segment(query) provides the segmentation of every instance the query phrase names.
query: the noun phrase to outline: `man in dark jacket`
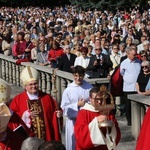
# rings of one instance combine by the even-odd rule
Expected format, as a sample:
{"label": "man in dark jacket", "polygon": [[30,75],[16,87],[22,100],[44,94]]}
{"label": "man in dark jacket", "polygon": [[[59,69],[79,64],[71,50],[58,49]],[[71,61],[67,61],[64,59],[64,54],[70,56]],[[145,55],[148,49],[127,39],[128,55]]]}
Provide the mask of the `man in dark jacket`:
{"label": "man in dark jacket", "polygon": [[71,50],[69,45],[65,45],[64,50],[65,50],[65,54],[60,58],[60,61],[58,65],[58,69],[60,69],[60,70],[72,73],[72,68],[74,67],[74,63],[77,56],[76,55],[71,53]]}
{"label": "man in dark jacket", "polygon": [[104,54],[102,54],[102,50],[98,44],[96,47],[95,45],[95,55],[93,55],[90,59],[89,66],[88,64],[87,70],[91,70],[92,72],[92,78],[103,78],[107,77],[108,73],[109,75],[109,70],[112,66],[112,63],[109,57],[110,56],[108,56]]}

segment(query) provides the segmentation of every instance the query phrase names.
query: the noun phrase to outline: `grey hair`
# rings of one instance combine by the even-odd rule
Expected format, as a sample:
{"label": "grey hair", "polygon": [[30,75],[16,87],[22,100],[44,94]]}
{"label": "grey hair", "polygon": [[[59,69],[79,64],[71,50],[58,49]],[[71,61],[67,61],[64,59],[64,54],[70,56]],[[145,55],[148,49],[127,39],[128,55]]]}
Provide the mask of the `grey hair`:
{"label": "grey hair", "polygon": [[21,150],[38,150],[39,147],[44,141],[36,137],[29,137],[23,141],[21,148]]}
{"label": "grey hair", "polygon": [[67,48],[71,48],[70,45],[65,45],[64,48],[65,51]]}
{"label": "grey hair", "polygon": [[141,64],[141,66],[146,66],[150,67],[150,62],[148,61],[143,61]]}

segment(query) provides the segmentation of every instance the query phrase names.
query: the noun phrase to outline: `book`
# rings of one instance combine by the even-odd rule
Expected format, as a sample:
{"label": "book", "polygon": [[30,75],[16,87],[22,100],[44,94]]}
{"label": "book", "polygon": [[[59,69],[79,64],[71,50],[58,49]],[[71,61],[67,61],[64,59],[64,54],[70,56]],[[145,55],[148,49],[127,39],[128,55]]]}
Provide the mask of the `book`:
{"label": "book", "polygon": [[19,134],[25,138],[29,137],[28,133],[26,131],[22,125],[19,126],[12,131],[15,132],[18,134]]}

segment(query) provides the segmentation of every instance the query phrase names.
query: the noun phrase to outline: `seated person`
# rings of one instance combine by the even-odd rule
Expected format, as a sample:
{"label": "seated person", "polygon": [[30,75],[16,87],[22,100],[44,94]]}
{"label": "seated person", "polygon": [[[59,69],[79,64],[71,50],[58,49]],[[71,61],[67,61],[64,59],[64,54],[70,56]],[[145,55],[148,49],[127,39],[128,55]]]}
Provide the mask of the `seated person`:
{"label": "seated person", "polygon": [[40,44],[39,47],[40,51],[37,55],[36,64],[40,65],[41,66],[45,66],[49,65],[49,63],[47,59],[48,59],[48,53],[49,52],[45,51],[45,45],[44,44]]}

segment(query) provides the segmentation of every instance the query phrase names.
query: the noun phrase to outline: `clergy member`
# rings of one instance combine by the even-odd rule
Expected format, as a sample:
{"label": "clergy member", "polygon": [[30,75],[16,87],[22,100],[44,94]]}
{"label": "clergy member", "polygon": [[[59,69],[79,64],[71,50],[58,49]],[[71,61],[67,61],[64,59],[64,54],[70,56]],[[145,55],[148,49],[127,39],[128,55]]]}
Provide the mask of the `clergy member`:
{"label": "clergy member", "polygon": [[75,150],[75,146],[74,129],[74,123],[75,123],[78,112],[79,109],[84,106],[84,104],[88,101],[89,97],[89,91],[92,87],[93,86],[84,80],[83,79],[85,74],[85,70],[82,66],[78,66],[78,65],[73,68],[73,75],[74,81],[70,84],[68,86],[64,91],[62,97],[61,107],[63,110],[63,114],[66,118],[65,134],[66,138],[66,150]]}
{"label": "clergy member", "polygon": [[7,105],[4,103],[9,103],[11,92],[11,88],[8,83],[1,79],[0,80],[0,150],[19,150],[23,141],[24,140],[29,136],[34,136],[34,135],[27,127],[22,120],[16,113],[11,111]]}
{"label": "clergy member", "polygon": [[49,141],[50,140],[60,140],[60,132],[58,124],[58,119],[56,118],[61,118],[61,112],[57,110],[57,106],[56,102],[50,95],[39,90],[39,83],[38,85],[39,74],[37,70],[29,66],[26,66],[22,71],[20,77],[21,80],[25,89],[25,91],[15,96],[10,105],[10,108],[19,115],[26,124],[31,131],[33,131],[37,137],[43,140]]}
{"label": "clergy member", "polygon": [[[111,150],[115,148],[118,143],[120,139],[120,130],[118,126],[118,124],[113,114],[109,113],[108,116],[104,115],[97,109],[96,109],[98,105],[102,105],[103,99],[103,94],[99,92],[99,89],[95,87],[90,90],[90,103],[86,103],[83,107],[82,110],[79,111],[76,122],[74,128],[75,135],[76,141],[76,150]],[[114,124],[112,127],[100,127],[99,124],[100,123],[107,119],[112,120]]]}

